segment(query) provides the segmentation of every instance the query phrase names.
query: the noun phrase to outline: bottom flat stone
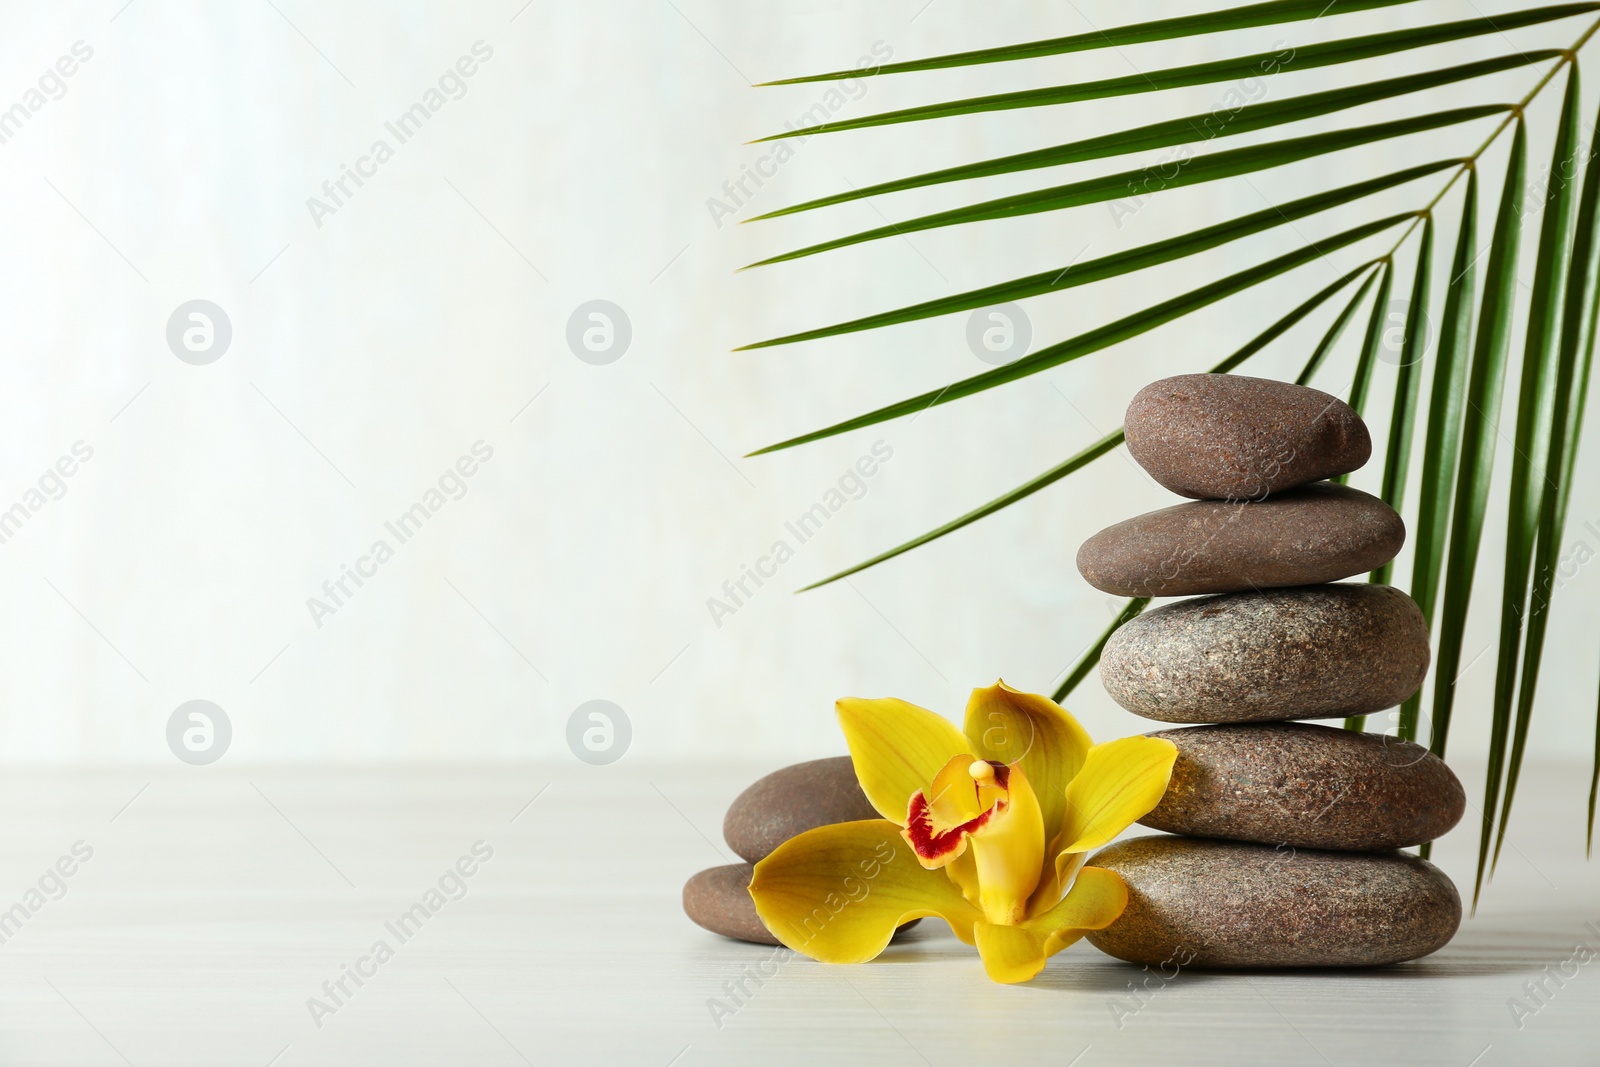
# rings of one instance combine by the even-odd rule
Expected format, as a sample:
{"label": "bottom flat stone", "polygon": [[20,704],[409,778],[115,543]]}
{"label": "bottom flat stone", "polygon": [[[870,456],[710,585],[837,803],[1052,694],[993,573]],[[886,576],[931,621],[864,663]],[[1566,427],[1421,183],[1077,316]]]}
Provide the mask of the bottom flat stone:
{"label": "bottom flat stone", "polygon": [[701,871],[690,878],[683,890],[683,907],[688,917],[703,928],[730,938],[761,944],[774,945],[780,944],[760,920],[748,891],[753,872],[753,865],[744,863],[716,867]]}
{"label": "bottom flat stone", "polygon": [[1089,933],[1088,940],[1103,952],[1130,962],[1180,968],[1352,967],[1393,964],[1425,956],[1444,946],[1456,932],[1463,912],[1459,895],[1448,877],[1431,863],[1406,854],[1333,852],[1158,835],[1118,842],[1097,853],[1089,862],[1118,872],[1128,884],[1131,898],[1122,916],[1106,930]]}

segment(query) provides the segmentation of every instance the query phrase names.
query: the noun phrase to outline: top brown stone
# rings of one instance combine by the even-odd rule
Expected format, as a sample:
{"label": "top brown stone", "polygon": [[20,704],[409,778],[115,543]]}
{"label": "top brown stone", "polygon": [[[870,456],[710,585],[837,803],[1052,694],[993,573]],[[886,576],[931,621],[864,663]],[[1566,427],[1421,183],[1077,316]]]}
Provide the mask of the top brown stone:
{"label": "top brown stone", "polygon": [[724,819],[724,838],[733,851],[751,863],[759,862],[785,841],[805,831],[834,823],[881,818],[860,789],[850,757],[836,757],[800,763],[775,771],[751,785],[733,801]]}
{"label": "top brown stone", "polygon": [[1248,500],[1356,470],[1371,457],[1371,437],[1361,417],[1344,402],[1320,390],[1280,381],[1229,374],[1188,374],[1166,378],[1146,386],[1131,401],[1125,417],[1126,442],[1131,455],[1157,482],[1177,494],[1198,499]]}

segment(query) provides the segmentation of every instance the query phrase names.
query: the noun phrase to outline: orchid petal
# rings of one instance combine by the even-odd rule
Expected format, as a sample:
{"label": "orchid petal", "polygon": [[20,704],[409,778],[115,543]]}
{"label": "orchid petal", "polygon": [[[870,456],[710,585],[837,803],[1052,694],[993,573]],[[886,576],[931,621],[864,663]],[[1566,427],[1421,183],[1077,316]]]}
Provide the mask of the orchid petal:
{"label": "orchid petal", "polygon": [[1077,874],[1070,891],[1052,908],[1027,920],[1023,925],[1038,933],[1047,935],[1046,954],[1052,955],[1076,941],[1087,932],[1106,928],[1119,917],[1125,909],[1129,896],[1126,884],[1116,871],[1085,865]]}
{"label": "orchid petal", "polygon": [[1080,769],[1093,744],[1087,732],[1068,712],[1046,697],[1015,690],[999,680],[994,687],[974,689],[967,705],[964,730],[976,756],[1008,764],[1020,764],[1036,791],[1047,836],[1056,835],[1066,809],[1065,790]]}
{"label": "orchid petal", "polygon": [[1030,914],[1046,911],[1062,899],[1063,891],[1072,885],[1075,878],[1088,859],[1089,852],[1066,852],[1059,846],[1062,839],[1059,835],[1047,848],[1046,856],[1053,857],[1046,864],[1039,884],[1029,901],[1028,910]]}
{"label": "orchid petal", "polygon": [[977,870],[972,850],[968,849],[942,869],[960,890],[964,898],[975,906],[979,905],[979,891]]}
{"label": "orchid petal", "polygon": [[864,820],[815,828],[788,840],[756,865],[749,890],[761,921],[785,946],[827,963],[854,963],[874,959],[889,942],[897,927],[915,918],[934,915],[945,919],[964,942],[973,943],[973,925],[982,915],[964,899],[957,885],[942,873],[924,869],[900,837],[900,826],[887,820]]}
{"label": "orchid petal", "polygon": [[1100,744],[1091,748],[1080,772],[1066,789],[1067,812],[1062,825],[1060,853],[1087,852],[1105,845],[1157,805],[1167,789],[1177,753],[1176,745],[1165,739],[1135,736]]}
{"label": "orchid petal", "polygon": [[1130,737],[1094,746],[1078,775],[1066,792],[1068,810],[1060,831],[1047,847],[1046,855],[1052,857],[1028,905],[1031,913],[1052,907],[1077,874],[1091,851],[1110,841],[1157,804],[1166,791],[1177,749],[1162,738]]}
{"label": "orchid petal", "polygon": [[930,711],[897,699],[845,698],[836,703],[837,714],[849,748],[858,780],[867,798],[881,815],[901,826],[905,824],[908,800],[914,793],[927,787],[952,758],[971,751],[966,738],[947,720]]}
{"label": "orchid petal", "polygon": [[1048,936],[1022,926],[990,923],[982,920],[974,926],[976,945],[988,977],[998,983],[1018,983],[1030,980],[1042,970],[1047,958],[1044,946]]}
{"label": "orchid petal", "polygon": [[1019,922],[1026,916],[1029,898],[1040,881],[1046,842],[1039,801],[1020,766],[1001,767],[995,771],[995,782],[1006,790],[1006,800],[996,803],[993,817],[971,835],[980,902],[988,921],[1008,924]]}
{"label": "orchid petal", "polygon": [[975,941],[988,975],[995,982],[1014,983],[1030,980],[1042,970],[1048,958],[1082,938],[1086,932],[1103,929],[1116,920],[1126,907],[1128,893],[1125,883],[1114,871],[1084,866],[1069,894],[1051,909],[1018,925],[1004,925],[979,922],[974,926]]}
{"label": "orchid petal", "polygon": [[[973,778],[970,769],[975,761],[971,754],[964,753],[951,759],[934,777],[925,792],[929,810],[938,823],[948,826],[969,821],[989,810],[995,800],[1003,797],[1004,793],[987,783],[981,784]],[[984,785],[988,785],[986,797]]]}

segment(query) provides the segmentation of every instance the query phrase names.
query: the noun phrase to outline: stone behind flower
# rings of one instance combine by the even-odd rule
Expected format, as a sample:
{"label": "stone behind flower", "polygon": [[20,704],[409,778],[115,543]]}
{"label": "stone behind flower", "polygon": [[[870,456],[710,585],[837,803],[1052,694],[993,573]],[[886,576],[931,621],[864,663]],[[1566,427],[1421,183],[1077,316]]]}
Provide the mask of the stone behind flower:
{"label": "stone behind flower", "polygon": [[1129,886],[1129,903],[1121,917],[1104,930],[1088,933],[1088,940],[1103,952],[1133,963],[1186,967],[1378,966],[1416,959],[1440,949],[1454,935],[1462,916],[1461,900],[1451,881],[1431,863],[1403,853],[1328,852],[1157,835],[1118,842],[1097,853],[1089,862],[1118,872]]}
{"label": "stone behind flower", "polygon": [[1414,846],[1438,838],[1455,826],[1464,812],[1466,797],[1459,781],[1442,760],[1421,746],[1391,737],[1302,723],[1276,723],[1255,725],[1213,725],[1163,731],[1148,735],[1172,741],[1180,750],[1167,792],[1157,807],[1140,820],[1143,825],[1169,832],[1304,848],[1358,851],[1379,851]]}
{"label": "stone behind flower", "polygon": [[726,937],[758,944],[777,945],[778,941],[765,927],[758,915],[748,889],[753,873],[753,864],[743,863],[710,868],[695,874],[684,886],[682,897],[684,911],[690,919],[703,928]]}
{"label": "stone behind flower", "polygon": [[[724,818],[724,837],[731,849],[749,862],[712,868],[695,874],[683,888],[683,906],[688,917],[701,927],[724,936],[760,944],[779,944],[760,920],[748,891],[754,865],[791,837],[820,826],[881,817],[862,793],[849,757],[830,757],[785,767],[756,781],[735,799]],[[897,937],[921,921],[914,920],[897,930]]]}
{"label": "stone behind flower", "polygon": [[735,799],[724,818],[724,838],[735,853],[751,863],[759,862],[786,840],[818,826],[880,817],[859,787],[850,757],[834,757],[805,762],[783,768],[756,781]]}
{"label": "stone behind flower", "polygon": [[1366,464],[1371,452],[1370,433],[1359,415],[1342,401],[1322,391],[1290,383],[1231,374],[1187,374],[1163,379],[1146,386],[1132,399],[1125,416],[1126,443],[1132,457],[1164,487],[1180,495],[1200,499],[1247,500],[1353,471]]}

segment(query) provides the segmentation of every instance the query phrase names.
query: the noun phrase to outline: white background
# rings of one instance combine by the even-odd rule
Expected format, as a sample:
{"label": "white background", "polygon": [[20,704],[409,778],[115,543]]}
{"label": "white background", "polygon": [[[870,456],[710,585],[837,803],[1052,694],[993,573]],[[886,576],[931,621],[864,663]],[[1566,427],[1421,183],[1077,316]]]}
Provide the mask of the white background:
{"label": "white background", "polygon": [[[566,759],[565,720],[583,700],[613,699],[634,721],[632,760],[739,757],[785,762],[844,751],[830,709],[838,695],[897,695],[958,717],[968,689],[996,679],[1047,693],[1118,604],[1085,585],[1072,563],[1079,542],[1108,523],[1173,502],[1120,452],[1007,512],[852,580],[797,597],[789,591],[914,535],[1035,475],[1118,425],[1127,400],[1147,380],[1211,366],[1313,290],[1389,244],[1385,236],[1122,346],[955,405],[779,455],[743,460],[746,451],[984,369],[965,345],[965,315],[790,348],[731,354],[736,345],[1107,254],[1398,166],[1474,150],[1494,120],[1163,195],[1120,224],[1106,206],[919,234],[748,273],[737,266],[806,243],[971,200],[1065,180],[1057,170],[918,192],[750,226],[715,219],[707,204],[773,147],[747,144],[822,102],[828,86],[751,89],[750,82],[852,65],[881,41],[899,60],[1184,12],[1195,3],[740,3],[685,0],[440,4],[112,2],[7,6],[0,42],[0,108],[10,106],[80,39],[94,54],[0,151],[0,292],[8,340],[0,402],[0,508],[9,506],[80,439],[94,456],[0,551],[0,761],[46,764],[165,763],[167,716],[186,699],[215,700],[234,722],[229,763]],[[1228,86],[808,138],[736,218],[851,186],[1218,107]],[[1426,2],[1215,40],[861,83],[841,117],[982,92],[1102,77],[1517,6]],[[1038,347],[1358,222],[1426,203],[1444,176],[1155,271],[1028,303]],[[1593,742],[1597,568],[1581,568],[1557,598],[1532,746],[1579,754]],[[706,605],[881,438],[894,457],[746,606],[716,626]],[[306,604],[480,439],[494,458],[338,612],[315,626]],[[359,157],[478,40],[494,55],[395,157],[319,227],[306,202]],[[1573,39],[1582,28],[1574,21],[1268,82],[1263,99]],[[1307,132],[1461,104],[1520,99],[1543,65],[1304,124]],[[196,297],[217,302],[232,320],[232,347],[209,367],[180,363],[164,340],[173,308]],[[574,307],[599,297],[627,310],[634,340],[619,363],[594,367],[574,357],[563,336]],[[1467,679],[1452,752],[1482,751],[1493,671],[1488,610],[1478,611],[1466,641]],[[1595,434],[1584,442],[1567,540],[1600,548]],[[1244,370],[1292,379],[1335,309],[1332,304]],[[1098,738],[1144,730],[1090,679],[1068,703]],[[1476,606],[1495,607],[1505,518],[1491,513]],[[1547,161],[1559,84],[1531,110],[1533,171]],[[1316,383],[1344,394],[1355,361],[1355,330]],[[1486,157],[1485,234],[1508,139]],[[1371,409],[1382,427],[1394,368],[1382,363]],[[1458,197],[1443,206],[1439,256],[1452,248]],[[1074,167],[1075,178],[1125,169],[1116,159]],[[1376,490],[1376,461],[1355,483]]]}

